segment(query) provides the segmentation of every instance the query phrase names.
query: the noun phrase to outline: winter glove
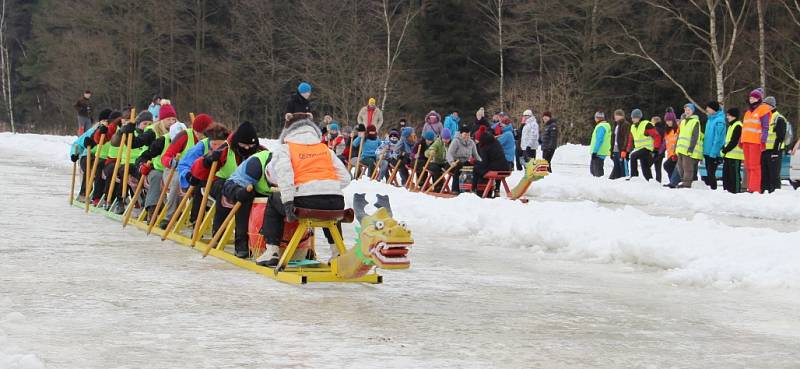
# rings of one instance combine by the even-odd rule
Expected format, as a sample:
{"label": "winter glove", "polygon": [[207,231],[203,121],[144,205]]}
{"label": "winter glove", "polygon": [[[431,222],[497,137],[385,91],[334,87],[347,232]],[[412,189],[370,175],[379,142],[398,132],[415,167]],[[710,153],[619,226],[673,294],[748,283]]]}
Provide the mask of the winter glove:
{"label": "winter glove", "polygon": [[237,187],[232,191],[233,193],[233,199],[236,201],[244,203],[252,200],[254,196],[254,192],[249,192],[244,188],[239,186],[235,186]]}
{"label": "winter glove", "polygon": [[142,176],[147,176],[151,170],[152,168],[150,164],[148,163],[143,163],[140,168],[140,172]]}
{"label": "winter glove", "polygon": [[107,134],[108,130],[108,127],[104,125],[99,125],[97,129],[98,131],[99,132],[104,135]]}
{"label": "winter glove", "polygon": [[468,159],[468,163],[471,165],[474,165],[476,161],[476,158],[472,157]]}
{"label": "winter glove", "polygon": [[623,151],[620,153],[621,157],[621,158],[626,159],[627,159],[627,152]]}
{"label": "winter glove", "polygon": [[293,202],[294,201],[290,201],[284,204],[284,210],[286,215],[286,219],[287,223],[291,223],[297,221],[297,217],[295,213],[295,208]]}
{"label": "winter glove", "polygon": [[71,161],[74,163],[78,161],[79,160],[79,156],[76,154],[72,154],[70,157]]}
{"label": "winter glove", "polygon": [[186,179],[188,183],[192,186],[199,186],[203,184],[203,182],[199,179],[195,177],[189,173],[186,174]]}
{"label": "winter glove", "polygon": [[203,157],[203,162],[205,167],[211,167],[212,163],[214,162],[218,162],[220,159],[221,155],[221,151],[215,150],[210,152]]}
{"label": "winter glove", "polygon": [[122,126],[121,131],[122,134],[130,134],[134,132],[135,130],[135,124],[131,122]]}
{"label": "winter glove", "polygon": [[91,137],[88,136],[84,138],[83,146],[87,148],[91,148],[95,146],[95,142],[94,141]]}
{"label": "winter glove", "polygon": [[599,159],[599,157],[596,153],[592,153],[591,156],[592,159]]}
{"label": "winter glove", "polygon": [[678,160],[678,157],[676,155],[672,155],[671,157],[670,155],[670,160],[674,162]]}

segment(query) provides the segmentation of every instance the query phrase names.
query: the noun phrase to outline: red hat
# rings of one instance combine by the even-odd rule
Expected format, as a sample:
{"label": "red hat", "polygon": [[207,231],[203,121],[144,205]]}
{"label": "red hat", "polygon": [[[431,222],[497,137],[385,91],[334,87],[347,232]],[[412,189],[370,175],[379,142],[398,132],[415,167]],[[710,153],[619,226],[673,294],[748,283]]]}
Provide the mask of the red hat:
{"label": "red hat", "polygon": [[159,111],[159,119],[162,120],[167,118],[176,117],[176,113],[174,109],[171,105],[162,105]]}
{"label": "red hat", "polygon": [[546,116],[552,118],[552,113],[548,111],[544,111],[546,112],[542,113],[542,116]]}
{"label": "red hat", "polygon": [[195,118],[192,124],[192,129],[196,132],[203,132],[213,123],[213,119],[209,115],[205,114],[198,114]]}

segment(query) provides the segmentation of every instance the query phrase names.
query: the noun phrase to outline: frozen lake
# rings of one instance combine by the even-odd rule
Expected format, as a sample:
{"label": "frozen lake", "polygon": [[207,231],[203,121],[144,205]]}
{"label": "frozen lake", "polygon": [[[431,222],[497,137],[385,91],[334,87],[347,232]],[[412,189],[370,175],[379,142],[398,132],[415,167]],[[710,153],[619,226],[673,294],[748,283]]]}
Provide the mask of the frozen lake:
{"label": "frozen lake", "polygon": [[[410,271],[383,272],[385,284],[376,286],[333,284],[294,286],[278,283],[212,258],[202,259],[197,252],[133,228],[123,230],[118,222],[68,206],[69,169],[34,160],[0,144],[0,235],[0,368],[242,368],[287,367],[484,368],[488,367],[579,368],[797,368],[800,364],[800,299],[794,288],[716,287],[669,283],[660,268],[638,265],[569,260],[551,253],[487,243],[475,237],[456,238],[417,230]],[[787,233],[797,223],[763,224]],[[725,214],[729,228],[747,221]],[[345,226],[345,239],[352,244],[353,226]]]}

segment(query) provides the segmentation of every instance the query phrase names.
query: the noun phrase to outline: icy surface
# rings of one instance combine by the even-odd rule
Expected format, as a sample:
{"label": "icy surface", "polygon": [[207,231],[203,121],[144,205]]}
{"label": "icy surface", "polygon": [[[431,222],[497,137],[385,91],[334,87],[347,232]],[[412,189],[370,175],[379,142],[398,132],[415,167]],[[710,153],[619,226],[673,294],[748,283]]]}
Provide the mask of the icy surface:
{"label": "icy surface", "polygon": [[[68,143],[75,138],[0,134],[0,235],[0,368],[249,368],[282,366],[305,367],[542,367],[724,368],[745,367],[796,368],[800,358],[800,296],[798,192],[783,190],[768,196],[735,196],[704,190],[672,191],[650,183],[598,180],[587,175],[584,146],[569,146],[558,150],[554,165],[560,172],[532,185],[530,204],[466,196],[445,200],[360,181],[348,187],[347,192],[389,193],[396,218],[407,221],[416,238],[411,271],[384,272],[386,284],[376,286],[329,284],[298,287],[281,284],[211,258],[201,259],[197,252],[130,228],[123,231],[118,223],[67,205],[69,178]],[[352,244],[352,227],[344,227],[346,240]]]}

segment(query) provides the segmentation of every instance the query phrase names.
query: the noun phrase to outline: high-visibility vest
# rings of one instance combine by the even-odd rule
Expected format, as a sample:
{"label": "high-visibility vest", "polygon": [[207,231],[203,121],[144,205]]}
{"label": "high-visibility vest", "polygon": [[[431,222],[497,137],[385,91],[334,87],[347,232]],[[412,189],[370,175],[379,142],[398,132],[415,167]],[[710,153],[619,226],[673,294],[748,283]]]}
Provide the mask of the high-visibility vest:
{"label": "high-visibility vest", "polygon": [[[161,153],[156,157],[154,157],[151,161],[153,169],[156,170],[162,171],[166,168],[161,162],[161,157],[166,151],[171,142],[169,134],[164,134],[164,146]],[[159,123],[154,123],[149,126],[145,128],[145,131],[152,131],[156,134],[156,138],[161,137],[155,129],[155,125]]]}
{"label": "high-visibility vest", "polygon": [[676,154],[676,149],[679,132],[679,129],[676,129],[666,132],[665,137],[665,145],[668,158]]}
{"label": "high-visibility vest", "polygon": [[653,124],[648,120],[643,120],[636,124],[631,124],[630,130],[633,140],[634,145],[634,149],[644,148],[650,151],[654,151],[654,139],[650,136],[646,135],[646,129]]}
{"label": "high-visibility vest", "polygon": [[254,188],[256,192],[262,195],[269,195],[271,192],[271,188],[268,183],[266,179],[266,166],[271,158],[271,152],[268,150],[263,150],[253,155],[260,163],[262,170],[262,175],[259,179]]}
{"label": "high-visibility vest", "polygon": [[611,127],[609,123],[604,120],[596,125],[592,134],[590,146],[590,151],[593,150],[596,144],[597,136],[598,132],[600,128],[604,128],[605,132],[603,140],[597,153],[598,156],[609,156],[611,149]]}
{"label": "high-visibility vest", "polygon": [[[125,156],[127,149],[123,150],[121,148],[122,145],[118,146],[110,146],[108,154],[108,158],[115,159],[119,156],[123,160],[122,162],[124,163]],[[136,148],[131,149],[131,154],[130,159],[128,163],[131,164],[135,163],[138,158],[147,150],[147,146]],[[134,131],[134,137],[139,136],[138,132]],[[127,144],[127,142],[124,143]]]}
{"label": "high-visibility vest", "polygon": [[338,180],[333,161],[330,153],[330,149],[325,144],[321,143],[307,145],[303,144],[288,143],[289,155],[294,175],[294,182],[295,186],[317,180]]}
{"label": "high-visibility vest", "polygon": [[[785,119],[781,113],[776,111],[772,112],[766,144],[766,149],[773,149],[775,146],[776,137],[777,137],[775,130],[778,118],[782,118]],[[779,145],[780,149],[784,149],[785,145],[782,141]]]}
{"label": "high-visibility vest", "polygon": [[749,110],[744,114],[742,133],[740,143],[748,143],[761,144],[762,128],[760,118],[771,113],[771,107],[768,105],[763,103],[754,110]]}
{"label": "high-visibility vest", "polygon": [[181,153],[181,157],[185,156],[191,148],[193,146],[196,144],[194,140],[195,140],[194,136],[194,132],[192,128],[187,128],[185,131],[187,135],[187,140],[185,144],[184,148]]}
{"label": "high-visibility vest", "polygon": [[[110,145],[110,142],[106,141],[105,141],[100,152],[99,157],[100,159],[104,159],[108,158],[108,154]],[[92,148],[91,152],[92,150],[93,157],[98,157],[97,148],[98,150],[98,145],[96,145]]]}
{"label": "high-visibility vest", "polygon": [[231,176],[238,166],[235,155],[232,150],[228,147],[226,147],[227,153],[226,161],[221,168],[217,169],[216,177],[224,179],[228,179]]}
{"label": "high-visibility vest", "polygon": [[[703,150],[704,134],[697,126],[699,123],[699,118],[695,115],[683,120],[681,124],[680,134],[679,132],[676,152],[681,155],[688,156],[697,160],[703,159]],[[695,146],[692,152],[689,152],[689,148],[691,143],[692,134],[695,128],[698,128],[698,138]]]}
{"label": "high-visibility vest", "polygon": [[[742,148],[737,144],[733,149],[724,155],[724,157],[729,159],[744,160],[744,152]],[[736,121],[729,127],[727,131],[725,145],[729,145],[734,131],[736,127],[741,127],[743,122]]]}

